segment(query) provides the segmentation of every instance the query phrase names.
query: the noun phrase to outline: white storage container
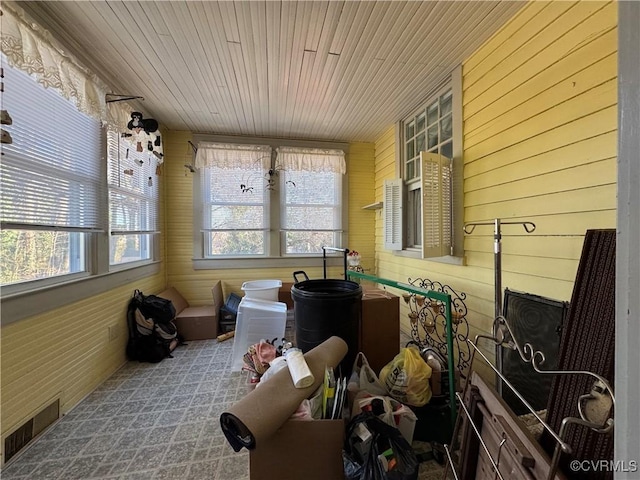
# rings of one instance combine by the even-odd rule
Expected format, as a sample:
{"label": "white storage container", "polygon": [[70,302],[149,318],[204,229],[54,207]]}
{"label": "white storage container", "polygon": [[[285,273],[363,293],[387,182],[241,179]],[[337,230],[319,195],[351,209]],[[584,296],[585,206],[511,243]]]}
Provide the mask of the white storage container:
{"label": "white storage container", "polygon": [[278,300],[278,292],[282,285],[281,280],[257,280],[253,281],[248,281],[243,283],[241,288],[245,293],[246,298],[267,300],[277,302]]}
{"label": "white storage container", "polygon": [[279,340],[284,337],[286,324],[287,308],[285,303],[268,301],[243,297],[239,305],[238,310],[232,355],[232,371],[241,371],[243,364],[243,357],[249,346],[258,343],[263,339],[271,341],[275,338]]}

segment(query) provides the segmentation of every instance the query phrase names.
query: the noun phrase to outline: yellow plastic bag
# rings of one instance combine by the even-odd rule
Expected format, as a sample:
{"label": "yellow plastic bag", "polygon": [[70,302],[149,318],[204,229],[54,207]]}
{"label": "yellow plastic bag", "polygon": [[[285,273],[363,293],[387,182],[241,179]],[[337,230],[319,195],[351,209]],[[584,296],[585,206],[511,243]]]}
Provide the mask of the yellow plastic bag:
{"label": "yellow plastic bag", "polygon": [[413,346],[405,348],[401,348],[400,353],[389,363],[381,370],[379,378],[388,391],[391,396],[402,403],[418,407],[422,406],[430,401],[432,394],[429,384],[429,378],[431,377],[432,369],[422,358],[417,348]]}

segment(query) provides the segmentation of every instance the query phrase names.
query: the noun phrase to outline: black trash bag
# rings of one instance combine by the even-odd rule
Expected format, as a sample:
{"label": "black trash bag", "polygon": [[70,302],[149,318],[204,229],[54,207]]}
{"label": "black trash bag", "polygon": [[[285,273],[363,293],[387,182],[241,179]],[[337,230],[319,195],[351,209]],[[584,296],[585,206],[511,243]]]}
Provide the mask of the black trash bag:
{"label": "black trash bag", "polygon": [[363,470],[362,464],[361,466],[354,460],[343,450],[342,452],[343,456],[343,461],[345,476],[345,480],[362,480],[363,478],[362,474]]}
{"label": "black trash bag", "polygon": [[[349,423],[344,448],[345,454],[351,462],[362,467],[359,476],[349,476],[349,480],[418,480],[419,462],[411,446],[402,435],[398,429],[387,424],[370,412],[363,412],[352,419]],[[360,433],[365,427],[371,435],[370,439],[363,442]],[[388,460],[389,470],[385,471],[379,457],[382,453]]]}

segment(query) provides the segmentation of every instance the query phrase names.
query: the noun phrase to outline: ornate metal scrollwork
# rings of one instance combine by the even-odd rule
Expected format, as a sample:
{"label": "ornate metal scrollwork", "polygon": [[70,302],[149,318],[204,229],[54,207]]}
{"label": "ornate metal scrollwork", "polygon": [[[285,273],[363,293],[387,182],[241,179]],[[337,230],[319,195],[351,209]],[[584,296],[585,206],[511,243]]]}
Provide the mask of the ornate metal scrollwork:
{"label": "ornate metal scrollwork", "polygon": [[[409,316],[411,327],[411,343],[417,345],[421,350],[430,347],[436,350],[446,359],[449,354],[447,347],[445,308],[443,302],[410,293],[404,293],[402,297],[410,309]],[[448,294],[451,298],[451,315],[454,352],[454,362],[462,380],[466,379],[470,368],[471,352],[467,341],[469,337],[469,324],[466,318],[467,310],[465,302],[466,294],[462,292],[458,292],[448,285],[424,278],[408,278],[409,284],[422,289]]]}

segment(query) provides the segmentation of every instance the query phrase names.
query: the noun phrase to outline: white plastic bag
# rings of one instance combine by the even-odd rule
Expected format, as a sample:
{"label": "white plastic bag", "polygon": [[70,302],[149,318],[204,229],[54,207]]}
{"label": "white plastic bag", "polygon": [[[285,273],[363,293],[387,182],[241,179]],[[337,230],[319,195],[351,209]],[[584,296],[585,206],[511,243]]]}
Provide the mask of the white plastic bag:
{"label": "white plastic bag", "polygon": [[379,400],[382,404],[384,411],[376,416],[389,425],[398,428],[406,440],[411,444],[417,418],[414,412],[406,405],[389,396],[373,396],[369,395],[365,392],[360,392],[355,398],[351,414],[353,418],[364,410],[372,411],[371,406],[374,401]]}
{"label": "white plastic bag", "polygon": [[356,357],[354,363],[351,376],[349,380],[347,388],[350,394],[354,395],[361,391],[364,391],[372,395],[380,395],[384,396],[388,395],[387,389],[380,381],[376,373],[370,366],[363,352],[359,352]]}

